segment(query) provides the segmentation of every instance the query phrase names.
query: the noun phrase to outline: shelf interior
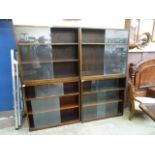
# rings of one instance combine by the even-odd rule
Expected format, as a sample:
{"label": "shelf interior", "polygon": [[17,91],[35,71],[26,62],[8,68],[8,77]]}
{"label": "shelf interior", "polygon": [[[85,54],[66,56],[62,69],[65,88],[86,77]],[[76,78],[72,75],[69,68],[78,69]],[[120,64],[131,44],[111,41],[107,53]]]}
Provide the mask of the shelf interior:
{"label": "shelf interior", "polygon": [[105,30],[93,29],[82,29],[82,42],[85,43],[104,43],[105,41]]}
{"label": "shelf interior", "polygon": [[52,97],[67,96],[78,95],[79,93],[79,89],[78,82],[67,82],[65,83],[50,84],[46,85],[30,86],[25,87],[25,97],[27,100],[32,99],[36,99],[40,97],[41,98]]}
{"label": "shelf interior", "polygon": [[74,28],[51,28],[52,40],[53,43],[78,43],[78,29]]}

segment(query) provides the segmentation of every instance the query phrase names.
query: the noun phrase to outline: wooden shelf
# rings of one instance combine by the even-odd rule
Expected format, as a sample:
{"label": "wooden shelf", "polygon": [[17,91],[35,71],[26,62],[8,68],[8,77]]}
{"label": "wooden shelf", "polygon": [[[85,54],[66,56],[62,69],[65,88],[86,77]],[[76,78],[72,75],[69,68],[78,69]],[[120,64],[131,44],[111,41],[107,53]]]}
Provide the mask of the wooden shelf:
{"label": "wooden shelf", "polygon": [[87,43],[83,42],[82,45],[128,45],[128,43],[102,43],[104,42],[100,43]]}
{"label": "wooden shelf", "polygon": [[92,94],[102,92],[107,92],[118,91],[122,91],[126,89],[124,88],[111,88],[109,89],[105,89],[92,91],[87,91],[83,92],[83,95]]}
{"label": "wooden shelf", "polygon": [[112,114],[104,116],[106,117],[101,117],[97,118],[91,117],[90,119],[86,119],[82,122],[89,122],[94,121],[98,121],[102,119],[115,117],[120,116],[124,113],[122,113],[118,112],[118,113],[114,115]]}
{"label": "wooden shelf", "polygon": [[58,125],[56,125],[52,126],[52,125],[40,128],[37,128],[33,127],[35,128],[30,127],[29,130],[32,131],[40,130],[49,128],[63,125],[71,124],[80,122],[80,119],[75,119],[68,121],[64,121]]}
{"label": "wooden shelf", "polygon": [[64,62],[78,62],[80,60],[76,59],[65,59],[67,60],[63,59],[65,60],[56,60],[52,61],[55,63]]}
{"label": "wooden shelf", "polygon": [[72,119],[74,120],[66,121],[62,121],[61,125],[71,124],[75,123],[80,122],[80,119]]}
{"label": "wooden shelf", "polygon": [[110,75],[103,75],[89,76],[82,76],[81,82],[82,80],[82,82],[86,81],[99,80],[109,79],[122,78],[126,78],[126,74],[112,74]]}
{"label": "wooden shelf", "polygon": [[[45,96],[41,97],[29,98],[25,98],[26,101],[37,100],[42,100],[46,99],[57,98],[61,96],[55,95],[53,96]],[[62,97],[73,96],[77,96],[81,93],[77,92],[75,93],[70,93],[62,95],[61,97],[64,96]]]}
{"label": "wooden shelf", "polygon": [[76,82],[80,80],[81,79],[77,76],[78,77],[72,77],[58,78],[50,79],[36,80],[23,81],[23,85],[26,86],[34,86],[41,85],[52,84],[59,83],[72,82]]}
{"label": "wooden shelf", "polygon": [[46,113],[57,111],[61,110],[61,111],[70,109],[79,108],[79,104],[75,103],[71,103],[73,104],[62,105],[64,106],[60,107],[60,109],[51,109],[43,111],[34,112],[30,111],[29,110],[28,115],[36,115]]}
{"label": "wooden shelf", "polygon": [[64,46],[67,45],[77,45],[80,43],[19,43],[18,41],[17,46],[27,46],[38,45],[42,45],[46,46],[47,45],[52,45],[50,46],[55,45],[53,46],[58,45]]}
{"label": "wooden shelf", "polygon": [[[17,46],[29,46],[38,45],[39,46],[40,45],[45,46],[50,45],[48,46],[52,45],[51,46],[53,45],[54,46],[58,46],[73,45],[77,45],[80,43],[17,43]],[[97,43],[89,43],[83,42],[82,45],[130,45],[127,43],[103,43],[105,42]]]}
{"label": "wooden shelf", "polygon": [[82,43],[82,45],[105,45],[105,43]]}
{"label": "wooden shelf", "polygon": [[52,60],[54,61],[50,60],[52,61],[48,60],[42,61],[44,60],[38,61],[23,61],[20,63],[24,65],[29,64],[33,64],[38,63],[36,64],[41,63],[61,63],[65,62],[63,63],[68,62],[77,62],[80,60],[76,59],[65,59],[61,60]]}
{"label": "wooden shelf", "polygon": [[60,110],[61,108],[61,111],[71,109],[78,108],[79,106],[79,104],[75,103],[71,103],[73,104],[68,104],[61,106]]}
{"label": "wooden shelf", "polygon": [[124,101],[121,99],[117,99],[119,100],[104,100],[99,102],[101,103],[94,102],[90,104],[88,104],[82,105],[83,108],[87,108],[88,107],[100,105],[113,103],[122,102]]}

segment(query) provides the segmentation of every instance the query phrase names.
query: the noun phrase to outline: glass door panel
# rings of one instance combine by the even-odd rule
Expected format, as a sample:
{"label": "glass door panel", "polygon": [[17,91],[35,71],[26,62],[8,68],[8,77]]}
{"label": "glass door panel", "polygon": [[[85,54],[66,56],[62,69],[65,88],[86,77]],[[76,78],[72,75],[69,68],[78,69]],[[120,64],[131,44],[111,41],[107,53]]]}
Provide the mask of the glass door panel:
{"label": "glass door panel", "polygon": [[63,84],[52,84],[50,85],[45,85],[35,86],[36,97],[49,96],[60,96],[64,95],[64,91]]}
{"label": "glass door panel", "polygon": [[82,95],[82,117],[83,121],[88,121],[90,120],[102,118],[116,115],[120,113],[122,113],[122,108],[120,108],[120,104],[123,104],[124,96],[125,82],[125,78],[120,78],[118,79],[113,79],[99,80],[87,81],[83,82],[82,86],[83,90]]}
{"label": "glass door panel", "polygon": [[33,129],[34,128],[41,128],[51,126],[59,125],[61,121],[60,110],[60,103],[59,98],[55,98],[51,99],[35,100],[28,101],[27,104],[27,109],[29,116],[29,121]]}
{"label": "glass door panel", "polygon": [[106,30],[105,41],[107,43],[128,43],[128,31],[124,30]]}
{"label": "glass door panel", "polygon": [[50,112],[38,114],[30,116],[29,116],[31,124],[30,123],[31,128],[37,128],[35,129],[39,128],[42,128],[50,126],[55,126],[60,124],[61,120],[60,115],[60,111],[56,111],[54,112]]}
{"label": "glass door panel", "polygon": [[104,74],[126,74],[126,65],[128,50],[128,46],[124,45],[106,45],[105,47],[104,64]]}
{"label": "glass door panel", "polygon": [[54,99],[49,99],[33,100],[29,101],[29,103],[27,102],[28,105],[27,106],[28,111],[31,111],[33,114],[38,113],[43,113],[47,111],[59,111],[60,109],[60,103],[59,98],[52,98]]}
{"label": "glass door panel", "polygon": [[15,31],[16,39],[18,43],[51,43],[51,35],[50,28],[46,27],[40,27],[24,26],[15,26]]}
{"label": "glass door panel", "polygon": [[92,106],[82,107],[83,108],[82,113],[82,119],[83,121],[87,121],[95,119],[97,119],[97,106],[96,105]]}

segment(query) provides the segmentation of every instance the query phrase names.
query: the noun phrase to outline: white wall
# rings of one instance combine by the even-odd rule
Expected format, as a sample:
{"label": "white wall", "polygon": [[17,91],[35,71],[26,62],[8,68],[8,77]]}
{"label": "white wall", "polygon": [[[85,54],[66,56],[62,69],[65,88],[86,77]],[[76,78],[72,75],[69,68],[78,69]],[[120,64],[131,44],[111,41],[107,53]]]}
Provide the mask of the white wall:
{"label": "white wall", "polygon": [[[106,19],[98,18],[94,19],[84,18],[80,18],[82,20],[78,21],[64,21],[64,20],[60,18],[50,19],[46,18],[42,19],[38,18],[32,19],[27,19],[23,18],[19,19],[20,18],[14,18],[13,21],[15,25],[34,25],[51,26],[77,26],[88,27],[92,27],[109,28],[124,28],[125,20],[123,19]],[[79,19],[79,17],[77,18]]]}

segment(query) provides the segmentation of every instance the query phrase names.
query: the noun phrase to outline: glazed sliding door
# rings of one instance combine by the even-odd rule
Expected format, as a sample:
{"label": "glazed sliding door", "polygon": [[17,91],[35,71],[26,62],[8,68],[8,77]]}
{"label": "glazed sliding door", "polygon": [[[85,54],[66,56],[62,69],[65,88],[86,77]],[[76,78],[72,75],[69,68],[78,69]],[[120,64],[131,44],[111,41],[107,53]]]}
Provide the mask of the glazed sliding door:
{"label": "glazed sliding door", "polygon": [[63,96],[64,94],[64,89],[63,84],[59,83],[61,84],[40,85],[36,86],[30,86],[25,88],[26,105],[27,109],[28,117],[31,129],[48,127],[49,126],[55,126],[60,124],[61,122],[60,105],[60,101],[59,96]]}
{"label": "glazed sliding door", "polygon": [[107,117],[114,116],[122,114],[123,108],[122,106],[124,101],[125,80],[124,78],[123,78],[119,79],[116,79],[100,80],[87,81],[83,82],[82,87],[83,90],[82,95],[82,120],[84,121],[88,121],[90,120],[103,118]]}
{"label": "glazed sliding door", "polygon": [[56,126],[66,122],[79,121],[79,107],[80,109],[79,102],[80,98],[79,89],[79,83],[80,82],[77,81],[73,82],[59,83],[51,84],[30,86],[25,86],[25,98],[28,117],[30,128],[30,130],[33,130],[52,126]]}
{"label": "glazed sliding door", "polygon": [[107,45],[105,46],[104,63],[104,72],[105,76],[107,74],[126,74],[126,66],[128,50],[128,46],[126,45]]}
{"label": "glazed sliding door", "polygon": [[106,46],[105,44],[104,61],[104,74],[126,74],[126,70],[128,49],[128,32],[123,30],[106,30],[105,40]]}
{"label": "glazed sliding door", "polygon": [[57,78],[76,77],[79,75],[78,66],[79,68],[78,53],[78,35],[77,37],[78,32],[76,28],[56,28],[42,27],[20,26],[16,26],[15,29],[16,38],[18,46],[20,64],[20,68],[23,82],[27,81],[26,82],[38,80],[48,80]]}

